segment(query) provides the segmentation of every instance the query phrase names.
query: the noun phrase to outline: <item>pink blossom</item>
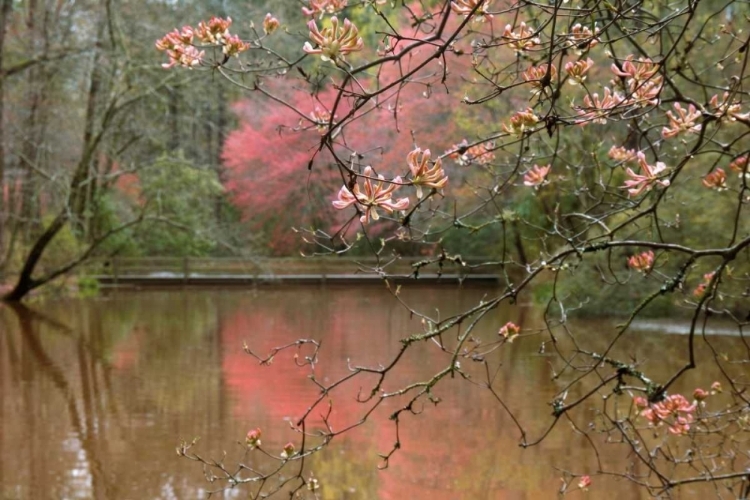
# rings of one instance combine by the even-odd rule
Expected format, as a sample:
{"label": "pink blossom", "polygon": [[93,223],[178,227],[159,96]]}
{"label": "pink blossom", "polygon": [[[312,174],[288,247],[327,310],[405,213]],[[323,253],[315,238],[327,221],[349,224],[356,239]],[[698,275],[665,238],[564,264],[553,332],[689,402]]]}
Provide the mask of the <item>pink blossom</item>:
{"label": "pink blossom", "polygon": [[693,393],[694,399],[698,401],[702,401],[711,395],[706,391],[701,388],[696,388]]}
{"label": "pink blossom", "polygon": [[506,25],[503,35],[504,39],[508,40],[508,44],[518,54],[535,47],[541,43],[540,37],[534,37],[534,30],[526,25],[525,22],[521,22],[518,31],[513,31],[513,28],[510,24]]}
{"label": "pink blossom", "polygon": [[204,53],[191,45],[194,37],[194,32],[193,28],[189,26],[184,26],[181,31],[175,30],[156,41],[156,46],[157,50],[165,52],[169,58],[169,62],[162,65],[165,69],[178,65],[189,68],[193,68],[201,63]]}
{"label": "pink blossom", "polygon": [[735,159],[731,162],[729,166],[732,170],[736,172],[741,176],[748,176],[748,161],[749,155],[745,155]]}
{"label": "pink blossom", "polygon": [[347,186],[342,186],[338,194],[338,199],[332,202],[335,208],[341,210],[353,205],[357,206],[365,212],[360,218],[361,223],[368,223],[371,217],[375,221],[379,220],[379,215],[376,209],[380,207],[390,213],[401,210],[406,210],[409,206],[409,198],[401,198],[396,201],[392,201],[392,193],[399,188],[402,181],[398,176],[390,183],[385,183],[385,178],[381,175],[377,176],[378,181],[375,185],[372,180],[374,173],[372,167],[368,166],[363,170],[364,182],[364,191],[360,188],[359,184],[355,184],[351,192]]}
{"label": "pink blossom", "polygon": [[572,27],[569,37],[571,45],[577,49],[587,49],[592,48],[597,45],[600,41],[598,37],[599,29],[595,28],[593,32],[589,27],[582,26],[579,22]]}
{"label": "pink blossom", "polygon": [[259,427],[248,432],[246,439],[246,443],[249,448],[253,449],[261,446],[261,431]]}
{"label": "pink blossom", "polygon": [[196,30],[196,35],[201,42],[209,44],[221,44],[225,38],[229,36],[229,28],[233,22],[230,16],[225,19],[217,17],[213,17],[207,22],[200,22]]}
{"label": "pink blossom", "polygon": [[341,27],[337,18],[335,16],[330,19],[330,26],[319,31],[315,20],[311,20],[308,24],[310,38],[316,44],[317,48],[313,48],[310,42],[306,42],[303,47],[304,51],[309,54],[320,54],[322,61],[332,61],[343,60],[346,55],[350,53],[362,50],[364,43],[361,37],[359,36],[357,27],[346,18]]}
{"label": "pink blossom", "polygon": [[641,396],[637,396],[633,398],[633,402],[636,407],[642,409],[648,407],[649,404],[647,399]]}
{"label": "pink blossom", "polygon": [[686,434],[690,430],[690,425],[694,420],[694,415],[696,408],[696,404],[690,404],[684,396],[678,394],[667,397],[658,403],[651,404],[649,408],[645,409],[640,414],[645,418],[653,425],[658,425],[664,422],[668,425],[669,432],[678,435]]}
{"label": "pink blossom", "polygon": [[502,326],[498,332],[499,335],[504,337],[508,342],[512,342],[518,336],[520,332],[520,327],[512,322],[508,322]]}
{"label": "pink blossom", "polygon": [[542,81],[546,75],[549,66],[550,79],[554,79],[557,74],[557,70],[554,64],[552,65],[543,64],[539,66],[531,66],[522,73],[523,80],[531,84],[533,88],[532,92],[539,93],[542,88]]}
{"label": "pink blossom", "polygon": [[719,393],[723,392],[722,386],[720,382],[718,381],[716,381],[712,383],[711,388],[712,392],[715,393]]}
{"label": "pink blossom", "polygon": [[524,185],[529,187],[533,187],[537,189],[541,186],[546,183],[546,178],[550,171],[551,165],[549,164],[543,167],[541,167],[535,164],[524,176]]}
{"label": "pink blossom", "polygon": [[330,112],[316,105],[314,109],[310,115],[314,122],[317,129],[321,134],[325,134],[328,130],[329,125],[331,117]]}
{"label": "pink blossom", "polygon": [[274,17],[271,13],[267,13],[264,19],[263,24],[263,28],[265,33],[270,35],[278,29],[280,25],[280,23],[278,19]]}
{"label": "pink blossom", "polygon": [[[465,16],[469,16],[480,3],[483,0],[455,0],[451,2],[451,7],[454,13]],[[492,1],[493,0],[484,0],[484,1],[474,14],[473,22],[483,22],[488,19],[492,19],[493,15],[489,14],[488,8]]]}
{"label": "pink blossom", "polygon": [[724,92],[722,101],[719,101],[718,95],[714,95],[711,99],[709,103],[713,113],[716,116],[720,119],[732,122],[737,120],[746,121],[750,118],[750,113],[741,113],[741,103],[738,101],[730,99],[729,92]]}
{"label": "pink blossom", "polygon": [[[475,163],[482,165],[490,164],[495,158],[495,154],[490,150],[495,146],[492,142],[468,146],[468,141],[465,139],[458,144],[454,144],[450,150],[446,152],[448,157],[458,162],[458,164],[463,166]],[[459,152],[463,150],[463,154]]]}
{"label": "pink blossom", "polygon": [[605,87],[603,96],[600,100],[599,93],[584,96],[584,106],[577,108],[577,112],[580,117],[575,123],[584,125],[590,122],[605,124],[607,123],[607,117],[612,114],[616,107],[625,104],[625,98],[618,92],[613,93],[609,88]]}
{"label": "pink blossom", "polygon": [[635,60],[633,55],[629,55],[621,64],[622,68],[621,70],[614,62],[611,66],[611,70],[617,75],[627,79],[642,83],[652,78],[659,71],[659,65],[647,58]]}
{"label": "pink blossom", "polygon": [[612,146],[608,152],[608,156],[612,159],[619,162],[623,163],[636,160],[637,158],[637,152],[632,149],[629,150],[623,147]]}
{"label": "pink blossom", "polygon": [[448,183],[448,178],[442,168],[442,161],[439,157],[430,169],[429,163],[431,155],[430,149],[422,151],[419,147],[407,154],[407,162],[412,174],[411,182],[416,188],[416,197],[421,199],[422,195],[422,185],[435,189],[441,189]]}
{"label": "pink blossom", "polygon": [[237,35],[227,34],[223,39],[223,43],[222,52],[227,56],[238,56],[242,52],[246,51],[250,48],[250,44],[242,41]]}
{"label": "pink blossom", "polygon": [[663,162],[658,162],[653,166],[647,164],[644,152],[638,152],[637,157],[641,170],[642,174],[636,174],[629,166],[626,170],[627,174],[631,179],[625,181],[621,189],[627,189],[630,196],[637,196],[643,192],[651,190],[654,184],[658,184],[665,187],[670,185],[669,179],[659,180],[658,175],[666,170],[666,166]]}
{"label": "pink blossom", "polygon": [[726,182],[726,174],[724,170],[720,168],[718,168],[705,176],[702,181],[703,185],[708,188],[713,189],[720,191],[727,189]]}
{"label": "pink blossom", "polygon": [[284,447],[281,454],[280,453],[281,458],[286,459],[288,459],[295,455],[295,447],[293,443],[289,442]]}
{"label": "pink blossom", "polygon": [[304,15],[315,17],[318,13],[321,17],[325,14],[335,14],[347,6],[348,2],[347,0],[309,0],[308,7],[303,7],[302,11]]}
{"label": "pink blossom", "polygon": [[570,78],[569,83],[573,85],[581,84],[585,81],[588,70],[594,65],[594,61],[588,57],[586,60],[580,60],[566,63],[564,67]]}
{"label": "pink blossom", "polygon": [[696,125],[695,121],[701,117],[701,112],[697,110],[693,104],[689,105],[687,110],[681,107],[680,103],[674,103],[674,108],[677,113],[676,117],[670,110],[666,113],[670,123],[669,127],[662,128],[662,137],[666,139],[674,137],[684,132],[698,133],[701,129],[701,124]]}
{"label": "pink blossom", "polygon": [[653,251],[649,250],[636,255],[631,256],[628,260],[628,264],[630,268],[646,273],[652,268],[654,261],[655,257]]}
{"label": "pink blossom", "polygon": [[589,475],[585,475],[583,476],[582,476],[578,484],[579,488],[584,490],[588,488],[592,483],[592,481]]}
{"label": "pink blossom", "polygon": [[521,136],[524,132],[538,123],[539,119],[530,107],[525,110],[516,112],[510,119],[510,123],[502,125],[503,130],[507,133],[512,135]]}

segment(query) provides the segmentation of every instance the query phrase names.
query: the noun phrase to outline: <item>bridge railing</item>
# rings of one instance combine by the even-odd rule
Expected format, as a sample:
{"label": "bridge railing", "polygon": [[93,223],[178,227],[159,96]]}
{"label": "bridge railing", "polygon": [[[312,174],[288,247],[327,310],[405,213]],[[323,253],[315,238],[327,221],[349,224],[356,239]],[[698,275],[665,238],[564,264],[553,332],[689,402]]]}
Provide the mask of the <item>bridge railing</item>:
{"label": "bridge railing", "polygon": [[[106,277],[115,281],[121,278],[143,277],[158,278],[177,278],[239,276],[257,277],[261,276],[312,275],[324,276],[337,275],[372,274],[384,273],[390,275],[407,275],[415,272],[416,264],[436,259],[432,257],[404,257],[397,259],[353,258],[349,257],[289,258],[270,258],[266,257],[250,258],[231,257],[211,258],[177,257],[111,257],[91,260],[85,267],[85,273],[93,276]],[[443,262],[442,268],[436,263],[420,267],[419,274],[432,275],[439,273],[447,275],[467,275],[471,274],[492,275],[502,274],[501,265],[492,262],[492,258],[476,258],[464,259],[465,265],[460,265],[450,261]]]}

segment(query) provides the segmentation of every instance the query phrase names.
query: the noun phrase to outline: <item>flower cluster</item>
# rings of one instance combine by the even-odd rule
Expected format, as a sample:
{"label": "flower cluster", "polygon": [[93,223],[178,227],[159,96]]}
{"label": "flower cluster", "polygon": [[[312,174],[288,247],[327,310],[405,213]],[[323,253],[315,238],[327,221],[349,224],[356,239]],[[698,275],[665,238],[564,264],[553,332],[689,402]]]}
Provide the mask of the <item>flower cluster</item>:
{"label": "flower cluster", "polygon": [[546,75],[549,67],[550,78],[552,79],[556,77],[557,73],[557,69],[554,64],[552,65],[543,64],[539,66],[531,66],[522,73],[522,76],[525,81],[531,84],[533,88],[532,92],[537,93],[541,91],[542,87],[542,81]]}
{"label": "flower cluster", "polygon": [[166,52],[170,62],[163,64],[164,68],[169,68],[176,65],[192,68],[199,65],[203,59],[204,51],[199,51],[193,44],[193,39],[197,38],[200,43],[222,47],[222,52],[226,57],[237,56],[250,48],[250,44],[242,41],[238,36],[230,34],[229,29],[232,23],[232,18],[213,17],[207,22],[201,21],[195,29],[190,26],[185,26],[181,31],[175,30],[156,42],[156,49]]}
{"label": "flower cluster", "polygon": [[571,61],[565,64],[564,68],[568,74],[569,78],[568,82],[573,85],[581,84],[585,81],[588,70],[594,65],[594,61],[588,57],[586,60],[580,60],[573,62]]}
{"label": "flower cluster", "polygon": [[718,119],[732,122],[737,120],[746,121],[750,118],[750,113],[741,113],[741,103],[730,98],[729,92],[724,92],[722,99],[720,102],[718,95],[714,95],[709,102],[711,111]]}
{"label": "flower cluster", "polygon": [[717,168],[712,172],[706,175],[702,180],[703,185],[708,188],[713,189],[720,191],[727,189],[726,180],[726,175],[725,171],[721,168]]}
{"label": "flower cluster", "polygon": [[665,164],[661,162],[657,162],[654,166],[648,165],[644,152],[637,152],[637,158],[642,174],[636,174],[631,168],[627,167],[626,172],[630,179],[625,181],[621,189],[627,189],[630,196],[637,196],[644,192],[650,191],[655,183],[665,187],[670,186],[670,181],[666,179],[661,180],[657,177],[667,169]]}
{"label": "flower cluster", "polygon": [[303,14],[309,16],[314,17],[318,15],[321,17],[326,14],[334,14],[340,11],[346,7],[348,3],[348,0],[309,0],[307,7],[302,7]]}
{"label": "flower cluster", "polygon": [[503,35],[504,39],[508,40],[508,44],[518,55],[526,50],[530,50],[539,45],[541,42],[540,38],[534,36],[534,30],[526,25],[525,22],[521,22],[517,31],[513,31],[513,28],[510,24],[506,25]]}
{"label": "flower cluster", "polygon": [[520,327],[512,322],[508,322],[500,328],[497,335],[503,336],[506,341],[511,342],[519,335],[520,331]]}
{"label": "flower cluster", "polygon": [[703,275],[703,282],[701,283],[694,289],[693,294],[696,299],[700,299],[704,297],[707,291],[709,285],[715,276],[715,272],[711,272]]}
{"label": "flower cluster", "polygon": [[282,459],[288,459],[294,456],[296,452],[295,451],[295,447],[293,443],[289,442],[284,447],[280,455]]}
{"label": "flower cluster", "polygon": [[[645,418],[653,425],[659,425],[663,422],[667,424],[670,433],[677,435],[682,435],[687,433],[690,429],[690,425],[694,420],[694,414],[696,410],[696,405],[690,403],[683,395],[678,394],[667,397],[658,403],[649,404],[641,413],[641,416]],[[635,403],[638,406],[640,402]]]}
{"label": "flower cluster", "polygon": [[730,163],[729,168],[734,171],[738,173],[741,177],[744,176],[748,177],[748,160],[750,155],[745,155],[735,159]]}
{"label": "flower cluster", "polygon": [[346,55],[350,53],[362,50],[364,43],[362,39],[359,35],[357,27],[347,19],[344,20],[343,25],[340,26],[337,17],[333,16],[330,20],[330,26],[319,31],[315,20],[311,20],[308,24],[310,38],[316,45],[316,49],[308,42],[304,43],[303,50],[309,54],[320,54],[322,61],[334,61],[343,60]]}
{"label": "flower cluster", "polygon": [[253,449],[261,446],[261,431],[259,427],[248,432],[246,439],[246,445],[251,449]]}
{"label": "flower cluster", "polygon": [[590,122],[602,124],[607,124],[607,117],[613,113],[618,107],[626,105],[626,100],[623,95],[617,92],[613,92],[607,87],[605,87],[602,99],[597,92],[584,97],[584,106],[576,108],[579,119],[575,122],[583,126]]}
{"label": "flower cluster", "polygon": [[264,19],[263,24],[263,28],[265,33],[270,35],[278,29],[280,25],[279,20],[273,17],[271,13],[267,13]]}
{"label": "flower cluster", "polygon": [[697,119],[701,117],[701,112],[695,108],[694,104],[690,104],[686,110],[678,103],[674,103],[674,107],[677,115],[668,110],[666,114],[669,120],[669,126],[662,129],[662,137],[665,139],[674,137],[684,132],[697,133],[701,131],[701,125],[695,123]]}
{"label": "flower cluster", "polygon": [[331,118],[331,114],[327,110],[320,107],[316,105],[314,109],[310,114],[311,118],[315,122],[317,130],[322,134],[325,134],[328,130],[329,125]]}
{"label": "flower cluster", "polygon": [[519,137],[523,135],[524,132],[531,128],[539,122],[539,119],[530,107],[525,110],[516,112],[510,119],[510,123],[502,125],[503,130],[510,135],[514,135]]}
{"label": "flower cluster", "polygon": [[569,45],[576,48],[579,51],[592,48],[597,45],[600,41],[598,37],[600,29],[596,27],[593,31],[589,28],[578,23],[572,27],[571,31],[568,35]]}
{"label": "flower cluster", "polygon": [[653,251],[649,250],[632,256],[628,260],[628,266],[632,269],[645,273],[647,273],[653,267],[655,256]]}
{"label": "flower cluster", "polygon": [[172,32],[167,34],[162,38],[156,41],[156,46],[157,50],[166,52],[170,62],[161,65],[165,68],[170,68],[176,65],[192,68],[199,65],[205,53],[196,49],[192,44],[194,36],[194,29],[190,26],[184,26],[181,32],[176,29]]}
{"label": "flower cluster", "polygon": [[481,165],[485,165],[490,163],[495,160],[495,155],[492,151],[494,143],[486,143],[468,146],[468,141],[465,139],[458,144],[454,144],[447,154],[449,158],[455,160],[459,165],[464,166],[474,163]]}
{"label": "flower cluster", "polygon": [[623,147],[612,146],[608,153],[609,158],[610,158],[621,163],[637,160],[637,152],[632,149],[629,150]]}
{"label": "flower cluster", "polygon": [[441,189],[448,183],[448,178],[442,168],[442,161],[439,157],[430,168],[430,161],[431,153],[429,149],[422,151],[419,147],[407,154],[407,163],[411,171],[412,177],[411,182],[416,188],[416,196],[421,199],[422,195],[422,186],[429,187],[435,189]]}
{"label": "flower cluster", "polygon": [[[489,5],[491,4],[492,0],[455,0],[451,2],[451,7],[454,13],[465,16],[469,16],[477,8],[476,12],[474,13],[473,22],[484,22],[488,19],[492,19],[493,16],[488,12]],[[478,8],[476,7],[481,3],[482,3]]]}
{"label": "flower cluster", "polygon": [[390,213],[400,210],[406,210],[409,206],[409,199],[405,197],[393,202],[392,196],[395,190],[399,188],[402,182],[401,178],[397,176],[392,182],[387,183],[382,175],[377,175],[377,182],[372,182],[375,177],[372,167],[366,166],[363,172],[363,189],[357,182],[351,190],[345,185],[340,189],[337,200],[333,201],[333,206],[337,209],[341,210],[355,204],[363,213],[359,220],[363,223],[368,223],[370,219],[377,221],[380,218],[376,208],[381,208]]}
{"label": "flower cluster", "polygon": [[534,187],[536,190],[547,182],[547,177],[551,168],[551,164],[541,167],[535,164],[524,176],[524,185],[528,187]]}
{"label": "flower cluster", "polygon": [[640,106],[653,105],[658,105],[660,92],[663,86],[663,77],[657,75],[660,66],[650,59],[646,58],[635,60],[632,54],[621,63],[621,67],[614,63],[611,66],[612,72],[626,80],[626,87],[629,97],[626,101],[628,105]]}

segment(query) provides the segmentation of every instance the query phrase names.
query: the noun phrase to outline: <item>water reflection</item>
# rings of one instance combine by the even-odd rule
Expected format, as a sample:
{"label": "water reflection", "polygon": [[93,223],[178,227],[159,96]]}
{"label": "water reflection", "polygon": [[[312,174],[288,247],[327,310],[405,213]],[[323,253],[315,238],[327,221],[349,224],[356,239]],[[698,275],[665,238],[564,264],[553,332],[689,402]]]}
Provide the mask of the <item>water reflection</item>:
{"label": "water reflection", "polygon": [[[372,365],[385,362],[397,351],[399,337],[420,331],[420,323],[386,293],[376,288],[284,288],[245,292],[141,292],[91,300],[73,300],[33,307],[0,308],[0,499],[198,499],[207,486],[200,468],[175,456],[174,449],[179,440],[199,436],[202,455],[218,457],[227,449],[230,461],[239,451],[237,443],[251,427],[262,427],[265,447],[276,449],[296,437],[284,421],[300,416],[316,393],[305,372],[295,368],[290,355],[279,356],[270,367],[259,367],[242,350],[243,340],[260,351],[306,336],[324,341],[317,377],[330,380],[345,374],[348,362]],[[539,447],[520,451],[518,429],[485,390],[457,380],[449,380],[435,392],[443,401],[436,407],[424,407],[424,414],[405,419],[401,428],[402,449],[386,471],[377,471],[377,453],[387,451],[395,440],[393,424],[386,417],[396,406],[382,407],[368,424],[339,441],[314,461],[312,468],[323,485],[323,498],[431,499],[551,499],[560,485],[558,467],[584,472],[597,467],[587,439],[565,427],[557,430]],[[553,372],[549,358],[538,353],[540,341],[532,338],[506,346],[495,387],[533,432],[541,432],[550,421],[547,403],[558,388],[549,382]],[[665,374],[679,366],[684,337],[648,332],[628,336],[620,349],[644,361],[644,368]],[[404,291],[404,297],[416,306],[433,309],[439,303],[443,317],[477,302],[487,289],[422,288]],[[427,377],[447,361],[436,349],[419,349],[395,372],[386,389]],[[342,390],[333,401],[333,425],[340,427],[352,422],[364,409],[354,400],[362,382]],[[541,321],[528,311],[497,310],[476,337],[492,339],[501,323],[521,320],[527,328]],[[613,500],[639,498],[640,492],[629,483],[598,479],[595,488]],[[593,348],[606,345],[610,322],[591,322],[584,325]],[[607,464],[622,460],[625,449],[612,445],[600,449]],[[717,376],[710,372],[692,372],[684,383],[686,390]],[[720,349],[731,350],[736,339],[717,336],[713,340]],[[244,497],[239,490],[226,497]]]}

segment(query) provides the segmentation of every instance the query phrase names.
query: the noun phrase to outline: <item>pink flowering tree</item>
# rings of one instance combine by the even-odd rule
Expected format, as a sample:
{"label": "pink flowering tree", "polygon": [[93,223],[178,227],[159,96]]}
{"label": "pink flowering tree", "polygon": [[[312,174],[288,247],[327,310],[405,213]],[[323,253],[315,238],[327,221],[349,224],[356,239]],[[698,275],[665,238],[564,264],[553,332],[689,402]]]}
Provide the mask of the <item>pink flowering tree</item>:
{"label": "pink flowering tree", "polygon": [[[421,330],[404,332],[396,358],[375,366],[351,365],[345,377],[323,382],[314,377],[321,345],[307,338],[259,355],[248,345],[247,353],[263,365],[293,349],[295,365],[308,368],[320,395],[292,425],[299,438],[280,449],[265,449],[259,428],[249,431],[244,452],[265,458],[264,468],[233,466],[201,457],[190,442],[181,444],[177,453],[201,464],[228,487],[247,485],[254,498],[281,492],[318,497],[319,486],[307,459],[366,422],[383,402],[396,398],[403,403],[393,415],[395,444],[381,454],[384,468],[399,449],[398,423],[407,418],[430,419],[416,410],[454,377],[482,385],[511,417],[522,447],[533,446],[565,427],[587,437],[595,457],[602,446],[622,446],[622,463],[562,472],[562,493],[597,488],[598,477],[623,477],[659,499],[706,485],[705,493],[720,498],[747,498],[749,491],[747,366],[750,350],[744,336],[747,324],[750,228],[747,215],[750,103],[745,84],[749,56],[744,9],[739,3],[637,1],[626,4],[576,0],[512,4],[489,0],[414,2],[306,0],[303,9],[307,24],[291,26],[271,13],[244,31],[227,19],[213,19],[173,31],[157,42],[168,69],[211,73],[234,82],[286,120],[285,129],[314,138],[302,151],[267,133],[262,142],[268,158],[234,188],[237,197],[275,204],[275,211],[293,219],[301,210],[289,201],[271,201],[290,184],[300,189],[295,201],[309,200],[319,218],[297,234],[320,254],[345,253],[361,240],[378,263],[364,270],[380,275],[395,297],[421,320]],[[393,269],[402,243],[435,245],[437,252],[414,265],[410,278],[423,272],[500,266],[499,289],[453,317],[415,309],[402,299]],[[534,431],[505,403],[492,375],[506,346],[527,342],[554,356],[551,384],[557,388],[546,429]],[[680,368],[658,380],[628,354],[626,340],[636,320],[666,304],[691,325],[681,341]],[[406,351],[436,348],[445,358],[444,370],[395,390],[388,384]],[[600,333],[604,344],[587,345],[571,319],[576,313],[596,312],[598,301],[607,294],[625,298],[607,312],[625,318]],[[533,300],[542,301],[544,324],[540,327],[499,320],[492,312],[504,305]],[[497,238],[487,263],[471,263],[447,244],[456,234]],[[360,412],[343,425],[331,425],[329,400],[350,384],[359,385]],[[715,320],[730,324],[745,347],[721,356],[707,332]],[[690,373],[708,363],[719,378],[690,384]],[[246,146],[230,137],[224,152],[230,168]],[[477,324],[490,324],[497,333],[491,342],[477,342],[473,335]],[[280,79],[306,97],[293,99],[276,83]],[[299,48],[291,59],[275,48],[297,44]],[[249,121],[263,118],[249,107]]]}

